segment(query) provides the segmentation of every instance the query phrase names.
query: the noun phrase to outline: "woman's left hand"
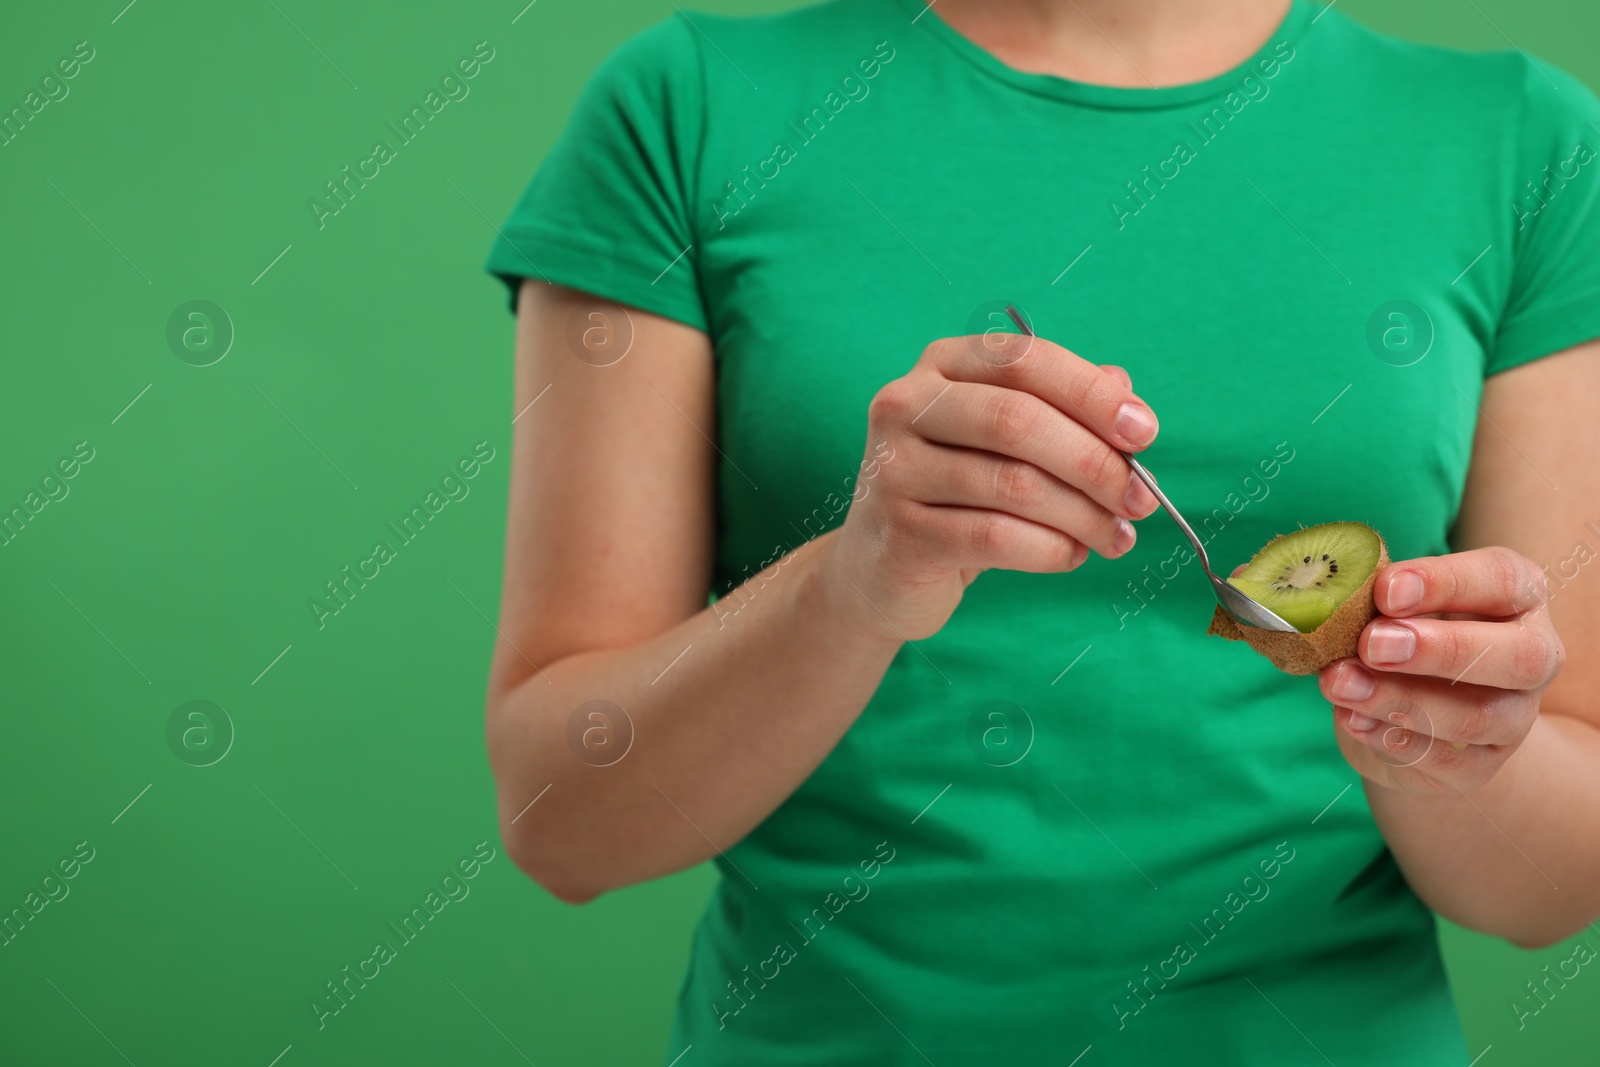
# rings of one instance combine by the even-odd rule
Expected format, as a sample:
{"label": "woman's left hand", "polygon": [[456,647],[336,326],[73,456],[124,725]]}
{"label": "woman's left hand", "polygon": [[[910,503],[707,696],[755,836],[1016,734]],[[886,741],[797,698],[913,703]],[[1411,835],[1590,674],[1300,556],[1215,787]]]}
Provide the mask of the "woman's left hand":
{"label": "woman's left hand", "polygon": [[1361,775],[1377,784],[1402,791],[1444,793],[1475,789],[1490,780],[1526,737],[1537,717],[1542,695],[1561,668],[1566,652],[1549,619],[1545,578],[1535,563],[1508,548],[1488,548],[1397,562],[1384,569],[1374,587],[1378,615],[1360,635],[1357,658],[1342,659],[1319,672],[1321,691],[1334,704],[1335,733],[1344,756]]}

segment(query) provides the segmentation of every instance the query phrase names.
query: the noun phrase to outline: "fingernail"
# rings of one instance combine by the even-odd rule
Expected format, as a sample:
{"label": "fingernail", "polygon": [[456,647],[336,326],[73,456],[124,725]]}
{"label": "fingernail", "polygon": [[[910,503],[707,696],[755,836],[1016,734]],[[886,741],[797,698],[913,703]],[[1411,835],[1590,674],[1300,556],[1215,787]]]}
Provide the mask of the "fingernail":
{"label": "fingernail", "polygon": [[1113,550],[1120,557],[1132,548],[1136,541],[1136,533],[1133,526],[1126,519],[1118,519],[1118,531],[1113,542]]}
{"label": "fingernail", "polygon": [[1381,664],[1401,664],[1410,659],[1416,651],[1416,635],[1412,629],[1403,625],[1387,622],[1378,622],[1371,627],[1368,634],[1367,661]]}
{"label": "fingernail", "polygon": [[1129,484],[1123,502],[1125,510],[1137,518],[1145,518],[1159,507],[1159,502],[1149,489],[1137,475],[1130,475]]}
{"label": "fingernail", "polygon": [[1388,588],[1388,604],[1392,611],[1409,610],[1422,602],[1425,590],[1422,576],[1414,571],[1406,570],[1398,573],[1391,579]]}
{"label": "fingernail", "polygon": [[1119,407],[1113,425],[1114,431],[1131,444],[1137,447],[1148,445],[1156,436],[1158,425],[1154,415],[1150,410],[1140,405],[1125,403]]}
{"label": "fingernail", "polygon": [[1357,733],[1369,732],[1378,725],[1378,720],[1350,710],[1347,726],[1350,730]]}
{"label": "fingernail", "polygon": [[1332,697],[1338,701],[1351,703],[1363,701],[1371,696],[1375,688],[1374,678],[1364,668],[1354,662],[1347,662],[1340,665],[1330,688]]}
{"label": "fingernail", "polygon": [[1089,549],[1087,545],[1080,543],[1075,551],[1068,570],[1075,569],[1081,566],[1086,560],[1089,554]]}

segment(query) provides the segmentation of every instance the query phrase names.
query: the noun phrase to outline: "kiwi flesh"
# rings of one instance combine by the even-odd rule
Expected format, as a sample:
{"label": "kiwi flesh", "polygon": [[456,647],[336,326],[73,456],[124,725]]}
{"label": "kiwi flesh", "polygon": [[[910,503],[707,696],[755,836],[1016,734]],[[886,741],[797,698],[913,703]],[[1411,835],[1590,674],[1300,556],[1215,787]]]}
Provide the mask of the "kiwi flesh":
{"label": "kiwi flesh", "polygon": [[1215,612],[1208,633],[1232,640],[1243,640],[1287,674],[1310,675],[1339,659],[1355,655],[1360,634],[1377,613],[1373,599],[1373,587],[1378,573],[1390,562],[1385,543],[1377,531],[1359,522],[1338,522],[1306,528],[1278,537],[1263,548],[1230,583],[1297,628],[1297,633],[1271,631],[1240,624],[1219,607]]}

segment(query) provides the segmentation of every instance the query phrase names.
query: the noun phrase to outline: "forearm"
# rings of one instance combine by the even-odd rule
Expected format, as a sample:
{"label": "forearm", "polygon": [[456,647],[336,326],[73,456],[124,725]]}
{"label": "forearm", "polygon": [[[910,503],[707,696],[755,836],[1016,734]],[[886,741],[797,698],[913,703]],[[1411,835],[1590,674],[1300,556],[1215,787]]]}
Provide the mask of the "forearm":
{"label": "forearm", "polygon": [[[788,797],[832,749],[870,699],[900,643],[875,636],[857,624],[860,606],[840,603],[843,595],[822,567],[836,537],[827,534],[733,594],[652,639],[628,648],[576,654],[546,666],[496,700],[488,708],[487,731],[503,837],[520,866],[563,899],[582,901],[603,891],[683,869],[731,847]],[[569,743],[569,720],[581,705],[600,698],[623,708],[632,725],[632,745],[618,762],[599,767],[579,757]],[[616,744],[626,727],[613,731]]]}
{"label": "forearm", "polygon": [[1363,779],[1371,809],[1402,870],[1419,897],[1451,921],[1531,947],[1551,943],[1572,935],[1600,915],[1600,791],[1594,787],[1600,771],[1600,730],[1568,715],[1542,714],[1524,742],[1492,780],[1470,793],[1433,794],[1397,791]]}

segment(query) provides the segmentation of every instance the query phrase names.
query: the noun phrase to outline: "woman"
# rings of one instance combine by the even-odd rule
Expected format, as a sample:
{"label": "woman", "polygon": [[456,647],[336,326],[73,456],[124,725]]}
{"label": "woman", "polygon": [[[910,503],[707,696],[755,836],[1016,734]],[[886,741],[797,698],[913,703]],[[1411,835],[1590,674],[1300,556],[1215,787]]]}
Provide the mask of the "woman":
{"label": "woman", "polygon": [[[1600,359],[1600,104],[1574,79],[1518,53],[1473,56],[1391,41],[1303,0],[850,0],[758,19],[679,15],[625,43],[597,73],[493,250],[489,267],[513,284],[519,325],[515,437],[504,600],[486,720],[503,834],[518,864],[557,897],[574,903],[713,858],[723,875],[696,933],[670,1048],[688,1064],[1119,1063],[1463,1065],[1468,1057],[1439,959],[1432,913],[1530,947],[1572,936],[1600,911],[1600,567]],[[1139,451],[1227,568],[1296,525],[1359,519],[1383,531],[1392,556],[1358,655],[1303,679],[1205,633],[1209,587],[1116,450]],[[1003,332],[1007,302],[1021,307],[1040,339]]]}

